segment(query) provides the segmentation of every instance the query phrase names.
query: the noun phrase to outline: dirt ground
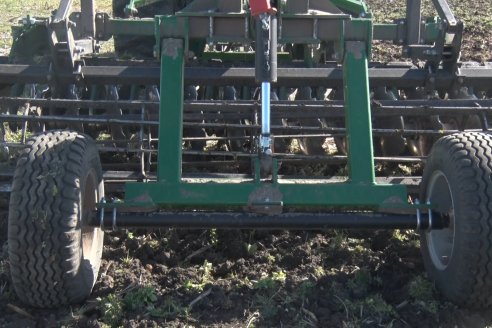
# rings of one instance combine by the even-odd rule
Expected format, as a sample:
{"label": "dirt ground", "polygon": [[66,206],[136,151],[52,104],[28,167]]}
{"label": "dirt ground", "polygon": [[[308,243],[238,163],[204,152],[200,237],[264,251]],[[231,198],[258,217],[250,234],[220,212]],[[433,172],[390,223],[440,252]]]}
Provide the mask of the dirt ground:
{"label": "dirt ground", "polygon": [[292,231],[230,231],[210,230],[192,231],[162,230],[152,231],[122,231],[106,235],[102,268],[91,298],[83,305],[50,310],[42,310],[25,307],[17,301],[10,284],[6,244],[6,212],[0,215],[0,233],[2,246],[0,276],[0,327],[265,327],[484,327],[492,324],[492,314],[461,309],[441,299],[431,283],[426,279],[420,257],[418,236],[410,232],[400,231],[324,231],[314,232]]}
{"label": "dirt ground", "polygon": [[[426,277],[420,255],[418,235],[410,231],[319,231],[315,232],[293,231],[234,231],[206,230],[190,231],[167,229],[150,231],[140,230],[122,230],[106,234],[102,266],[91,297],[84,304],[49,310],[43,310],[26,307],[18,301],[11,285],[7,249],[7,208],[4,196],[0,195],[0,305],[0,327],[315,327],[492,327],[492,312],[480,312],[459,308],[443,299]],[[462,59],[481,62],[492,61],[492,3],[488,0],[461,1],[453,0],[450,5],[466,23]],[[371,0],[377,21],[389,21],[402,15],[404,1],[392,0]],[[389,61],[399,56],[394,51],[382,44],[375,46],[375,58]]]}

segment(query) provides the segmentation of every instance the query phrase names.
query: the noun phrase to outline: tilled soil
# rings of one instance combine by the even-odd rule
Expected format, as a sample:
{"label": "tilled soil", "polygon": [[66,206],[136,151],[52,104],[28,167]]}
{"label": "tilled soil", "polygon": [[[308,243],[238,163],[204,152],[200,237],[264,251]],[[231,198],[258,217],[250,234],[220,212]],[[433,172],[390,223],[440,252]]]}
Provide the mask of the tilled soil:
{"label": "tilled soil", "polygon": [[[124,230],[106,234],[102,267],[91,297],[84,304],[49,310],[43,310],[25,307],[17,300],[10,281],[7,248],[7,213],[5,207],[0,217],[0,327],[288,327],[483,327],[492,325],[492,313],[461,309],[443,299],[426,277],[420,255],[418,234],[407,231],[262,231],[180,230],[130,231]],[[492,60],[492,5],[490,0],[462,1],[452,0],[451,5],[466,24],[462,60],[484,62]],[[377,21],[390,21],[403,13],[404,1],[374,0],[367,2],[375,8]],[[393,61],[400,57],[395,48],[381,44],[375,46],[374,60]]]}
{"label": "tilled soil", "polygon": [[85,304],[52,310],[42,310],[25,307],[18,302],[10,284],[6,243],[6,212],[0,218],[0,241],[2,245],[0,280],[0,326],[5,327],[195,327],[438,327],[482,327],[492,324],[492,314],[475,312],[459,308],[442,300],[430,282],[426,280],[419,252],[419,237],[410,231],[319,231],[315,232],[293,231],[227,231],[213,230],[185,231],[181,230],[123,231],[107,234],[100,276],[91,297]]}

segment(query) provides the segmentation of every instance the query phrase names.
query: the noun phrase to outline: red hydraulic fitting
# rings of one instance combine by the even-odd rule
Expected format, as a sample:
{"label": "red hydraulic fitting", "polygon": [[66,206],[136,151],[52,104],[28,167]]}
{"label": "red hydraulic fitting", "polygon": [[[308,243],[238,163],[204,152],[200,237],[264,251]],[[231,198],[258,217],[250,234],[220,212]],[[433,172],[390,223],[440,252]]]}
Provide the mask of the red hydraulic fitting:
{"label": "red hydraulic fitting", "polygon": [[257,16],[263,13],[267,13],[274,14],[276,11],[276,9],[271,7],[270,2],[269,0],[249,0],[251,11],[252,16]]}

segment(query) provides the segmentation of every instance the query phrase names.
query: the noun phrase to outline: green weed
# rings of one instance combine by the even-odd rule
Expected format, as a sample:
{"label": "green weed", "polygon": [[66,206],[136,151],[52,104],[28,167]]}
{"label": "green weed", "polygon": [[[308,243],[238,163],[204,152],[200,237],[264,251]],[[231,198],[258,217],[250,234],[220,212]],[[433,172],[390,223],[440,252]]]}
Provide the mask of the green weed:
{"label": "green weed", "polygon": [[329,249],[333,251],[338,250],[339,250],[345,247],[347,243],[347,238],[346,234],[342,231],[335,230],[334,233],[333,237],[330,238],[329,245]]}
{"label": "green weed", "polygon": [[286,278],[286,273],[282,270],[275,272],[272,273],[272,279],[275,281],[281,282],[281,283],[285,282]]}
{"label": "green weed", "polygon": [[102,315],[101,320],[105,323],[112,327],[118,327],[121,323],[124,314],[123,309],[123,302],[120,296],[115,294],[110,294],[104,298],[99,300],[99,305]]}
{"label": "green weed", "polygon": [[270,320],[274,318],[274,317],[278,315],[279,309],[274,299],[270,296],[261,293],[255,296],[255,306],[259,311],[262,317],[266,320]]}
{"label": "green weed", "polygon": [[353,292],[359,293],[363,294],[368,292],[370,289],[373,282],[373,278],[371,274],[368,270],[363,269],[355,272],[354,277],[351,278],[347,283],[348,288]]}
{"label": "green weed", "polygon": [[326,274],[326,272],[323,266],[319,265],[314,268],[314,274],[316,278],[321,278],[325,276]]}
{"label": "green weed", "polygon": [[153,249],[156,250],[158,249],[160,245],[160,241],[157,239],[149,239],[151,240],[147,240],[146,243],[148,245]]}
{"label": "green weed", "polygon": [[126,234],[126,238],[130,240],[134,239],[135,238],[133,232],[128,230],[127,230]]}
{"label": "green weed", "polygon": [[251,244],[249,243],[245,243],[245,245],[246,251],[248,255],[252,256],[256,253],[258,249],[258,245],[255,243]]}
{"label": "green weed", "polygon": [[286,279],[286,274],[283,270],[279,270],[281,271],[273,272],[271,276],[260,279],[254,284],[254,288],[260,290],[267,291],[271,291],[275,289],[278,285],[278,283],[284,283]]}
{"label": "green weed", "polygon": [[128,251],[125,257],[121,259],[122,264],[126,266],[130,266],[132,262],[132,258],[129,254],[129,253]]}
{"label": "green weed", "polygon": [[343,300],[338,298],[342,304],[346,312],[346,316],[347,320],[343,322],[343,327],[367,327],[371,326],[378,327],[391,327],[393,321],[397,315],[396,311],[391,305],[386,302],[380,294],[374,294],[376,295],[371,295],[363,299],[352,301],[347,299]]}
{"label": "green weed", "polygon": [[4,137],[6,142],[13,143],[19,143],[23,141],[23,137],[25,138],[28,139],[31,135],[32,137],[32,133],[28,130],[25,131],[25,135],[23,136],[22,131],[22,129],[20,129],[13,131],[5,124],[4,127],[5,134]]}
{"label": "green weed", "polygon": [[219,242],[219,238],[218,236],[217,229],[210,229],[208,232],[208,239],[211,246],[217,246]]}
{"label": "green weed", "polygon": [[189,317],[189,309],[183,306],[177,301],[172,298],[166,298],[164,302],[161,306],[155,308],[149,311],[149,314],[153,317],[161,318],[167,320],[172,320],[179,316]]}
{"label": "green weed", "polygon": [[275,256],[269,253],[268,252],[265,256],[266,259],[269,264],[271,264],[275,263],[276,259]]}
{"label": "green weed", "polygon": [[270,277],[266,277],[259,280],[254,284],[254,288],[261,291],[271,291],[275,289],[277,285],[276,281],[274,280]]}
{"label": "green weed", "polygon": [[312,296],[315,291],[316,284],[311,281],[308,280],[301,282],[295,294],[298,299],[303,300],[308,297]]}
{"label": "green weed", "polygon": [[414,302],[417,306],[423,310],[432,314],[436,314],[439,309],[439,303],[435,297],[436,292],[435,290],[435,286],[421,275],[419,275],[412,280],[408,285],[408,294],[412,297]]}
{"label": "green weed", "polygon": [[146,286],[132,291],[125,295],[123,299],[123,303],[125,310],[134,311],[139,311],[145,309],[149,309],[153,308],[153,304],[157,301],[157,298],[154,287]]}
{"label": "green weed", "polygon": [[[287,276],[283,269],[272,273],[271,275],[258,280],[254,285],[254,287],[257,291],[254,298],[254,307],[257,308],[263,319],[270,320],[277,316],[279,311],[279,304],[277,304],[276,298],[279,298],[279,293],[281,289],[281,285],[285,282]],[[282,297],[283,303],[287,304],[293,301],[287,297]]]}
{"label": "green weed", "polygon": [[212,263],[205,260],[203,264],[200,268],[199,271],[201,272],[201,276],[199,281],[197,282],[192,282],[191,280],[187,280],[183,286],[183,288],[187,291],[195,291],[202,292],[204,288],[212,279],[213,264]]}

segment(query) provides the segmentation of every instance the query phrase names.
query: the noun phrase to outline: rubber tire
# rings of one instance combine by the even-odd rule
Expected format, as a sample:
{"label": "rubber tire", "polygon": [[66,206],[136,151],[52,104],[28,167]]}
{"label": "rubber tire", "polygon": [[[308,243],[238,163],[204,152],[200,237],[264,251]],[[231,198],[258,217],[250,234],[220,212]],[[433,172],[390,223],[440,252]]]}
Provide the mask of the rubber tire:
{"label": "rubber tire", "polygon": [[492,135],[481,133],[468,132],[455,134],[443,137],[434,144],[424,170],[421,188],[421,196],[423,200],[430,200],[443,197],[427,195],[433,191],[428,187],[434,177],[444,176],[450,197],[454,216],[452,233],[453,240],[449,258],[446,264],[439,268],[432,259],[431,250],[428,242],[433,239],[428,231],[421,233],[421,249],[425,267],[430,278],[435,282],[436,286],[446,298],[458,305],[474,308],[484,308],[492,306],[492,237]]}
{"label": "rubber tire", "polygon": [[80,303],[89,296],[97,278],[102,253],[104,233],[98,228],[91,228],[84,225],[85,220],[94,207],[94,203],[102,198],[104,193],[101,164],[95,143],[88,136],[69,131],[49,131],[30,138],[20,156],[14,175],[10,203],[8,223],[8,246],[12,283],[19,299],[27,305],[42,308],[51,308],[63,305]]}

